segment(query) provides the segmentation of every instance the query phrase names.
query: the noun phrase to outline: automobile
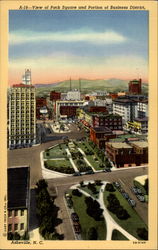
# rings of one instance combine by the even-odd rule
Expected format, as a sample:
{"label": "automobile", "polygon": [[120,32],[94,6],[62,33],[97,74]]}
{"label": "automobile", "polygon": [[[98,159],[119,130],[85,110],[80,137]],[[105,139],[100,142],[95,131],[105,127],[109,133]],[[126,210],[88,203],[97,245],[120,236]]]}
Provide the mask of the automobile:
{"label": "automobile", "polygon": [[137,192],[137,188],[136,187],[132,187],[131,189],[134,194],[135,194],[139,193]]}
{"label": "automobile", "polygon": [[142,193],[141,189],[137,188],[137,192],[138,194],[142,194]]}
{"label": "automobile", "polygon": [[137,206],[136,205],[136,202],[133,200],[129,198],[128,201],[129,204],[133,207]]}
{"label": "automobile", "polygon": [[71,218],[74,223],[74,221],[77,222],[79,221],[79,216],[78,218],[77,212],[76,214],[75,212],[71,214]]}
{"label": "automobile", "polygon": [[136,195],[137,199],[142,202],[145,202],[145,197],[142,195],[138,195],[140,194]]}
{"label": "automobile", "polygon": [[81,232],[81,228],[79,224],[75,224],[73,225],[75,233],[79,234]]}
{"label": "automobile", "polygon": [[81,173],[80,172],[76,172],[72,175],[75,176],[81,176]]}
{"label": "automobile", "polygon": [[73,204],[73,203],[71,199],[68,199],[67,202],[68,207],[71,208],[72,208]]}
{"label": "automobile", "polygon": [[129,197],[128,193],[124,192],[123,194],[122,192],[122,196],[126,199],[129,199]]}
{"label": "automobile", "polygon": [[90,170],[85,173],[86,175],[90,174],[94,174],[94,171],[92,170]]}
{"label": "automobile", "polygon": [[105,169],[102,171],[106,173],[108,171]]}
{"label": "automobile", "polygon": [[121,187],[120,183],[118,182],[113,182],[113,185],[117,188]]}
{"label": "automobile", "polygon": [[111,169],[110,168],[106,168],[107,173],[108,172],[111,172]]}
{"label": "automobile", "polygon": [[125,191],[121,188],[118,190],[122,193],[125,193]]}

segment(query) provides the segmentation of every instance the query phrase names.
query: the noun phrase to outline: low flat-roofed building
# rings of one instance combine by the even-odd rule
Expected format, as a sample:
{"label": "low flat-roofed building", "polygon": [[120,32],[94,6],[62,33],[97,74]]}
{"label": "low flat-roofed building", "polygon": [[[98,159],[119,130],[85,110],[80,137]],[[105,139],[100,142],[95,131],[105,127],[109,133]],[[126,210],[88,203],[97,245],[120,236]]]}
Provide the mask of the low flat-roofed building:
{"label": "low flat-roofed building", "polygon": [[12,167],[8,168],[8,220],[8,233],[12,233],[13,235],[17,233],[21,236],[25,234],[25,232],[28,232],[29,224],[29,217],[30,197],[30,167],[26,166],[21,166],[23,167]]}
{"label": "low flat-roofed building", "polygon": [[116,167],[118,167],[137,166],[148,163],[148,143],[145,141],[133,141],[131,142],[107,142],[106,145],[106,153],[107,155]]}
{"label": "low flat-roofed building", "polygon": [[105,142],[110,141],[108,140],[116,137],[116,136],[109,128],[103,127],[95,127],[97,128],[91,127],[90,130],[90,140],[92,140],[99,148],[104,149],[105,149]]}

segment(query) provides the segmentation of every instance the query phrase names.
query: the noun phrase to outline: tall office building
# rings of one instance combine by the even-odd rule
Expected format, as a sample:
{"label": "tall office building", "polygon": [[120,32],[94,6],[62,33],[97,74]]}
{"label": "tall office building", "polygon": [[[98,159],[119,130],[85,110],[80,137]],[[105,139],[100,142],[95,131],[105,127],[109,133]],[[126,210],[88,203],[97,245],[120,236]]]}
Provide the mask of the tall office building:
{"label": "tall office building", "polygon": [[19,84],[17,85],[13,85],[9,90],[9,148],[11,149],[31,146],[36,143],[36,114],[35,93],[35,87],[31,85],[23,84]]}
{"label": "tall office building", "polygon": [[31,85],[31,70],[29,69],[25,69],[25,72],[23,76],[22,77],[22,83],[27,85]]}

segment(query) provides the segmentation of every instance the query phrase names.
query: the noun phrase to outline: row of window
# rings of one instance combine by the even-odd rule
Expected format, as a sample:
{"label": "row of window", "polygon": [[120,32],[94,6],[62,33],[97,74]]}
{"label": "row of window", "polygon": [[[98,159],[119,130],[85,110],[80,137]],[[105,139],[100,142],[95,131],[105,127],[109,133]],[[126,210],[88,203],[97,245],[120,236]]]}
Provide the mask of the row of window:
{"label": "row of window", "polygon": [[[18,223],[14,224],[8,224],[8,232],[16,231],[20,230],[24,230],[24,223],[16,224]],[[20,229],[19,227],[20,225]]]}
{"label": "row of window", "polygon": [[8,217],[13,217],[11,216],[15,217],[19,215],[20,216],[24,216],[24,209],[20,209],[22,210],[9,210],[8,213]]}

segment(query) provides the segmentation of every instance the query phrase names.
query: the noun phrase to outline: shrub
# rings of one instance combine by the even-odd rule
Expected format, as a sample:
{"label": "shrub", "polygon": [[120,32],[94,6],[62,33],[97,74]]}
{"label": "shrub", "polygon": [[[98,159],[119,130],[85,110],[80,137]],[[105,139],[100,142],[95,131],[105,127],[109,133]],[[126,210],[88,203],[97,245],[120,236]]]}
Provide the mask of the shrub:
{"label": "shrub", "polygon": [[92,227],[90,229],[89,227],[88,234],[88,238],[87,236],[88,240],[97,240],[98,238],[98,234],[96,228]]}
{"label": "shrub", "polygon": [[106,191],[113,192],[115,191],[115,189],[111,183],[107,183],[106,185],[106,189],[105,187]]}
{"label": "shrub", "polygon": [[73,195],[76,196],[81,197],[82,195],[82,193],[77,189],[73,189],[72,192]]}
{"label": "shrub", "polygon": [[148,240],[148,231],[144,228],[138,228],[137,231],[137,235],[144,240]]}

